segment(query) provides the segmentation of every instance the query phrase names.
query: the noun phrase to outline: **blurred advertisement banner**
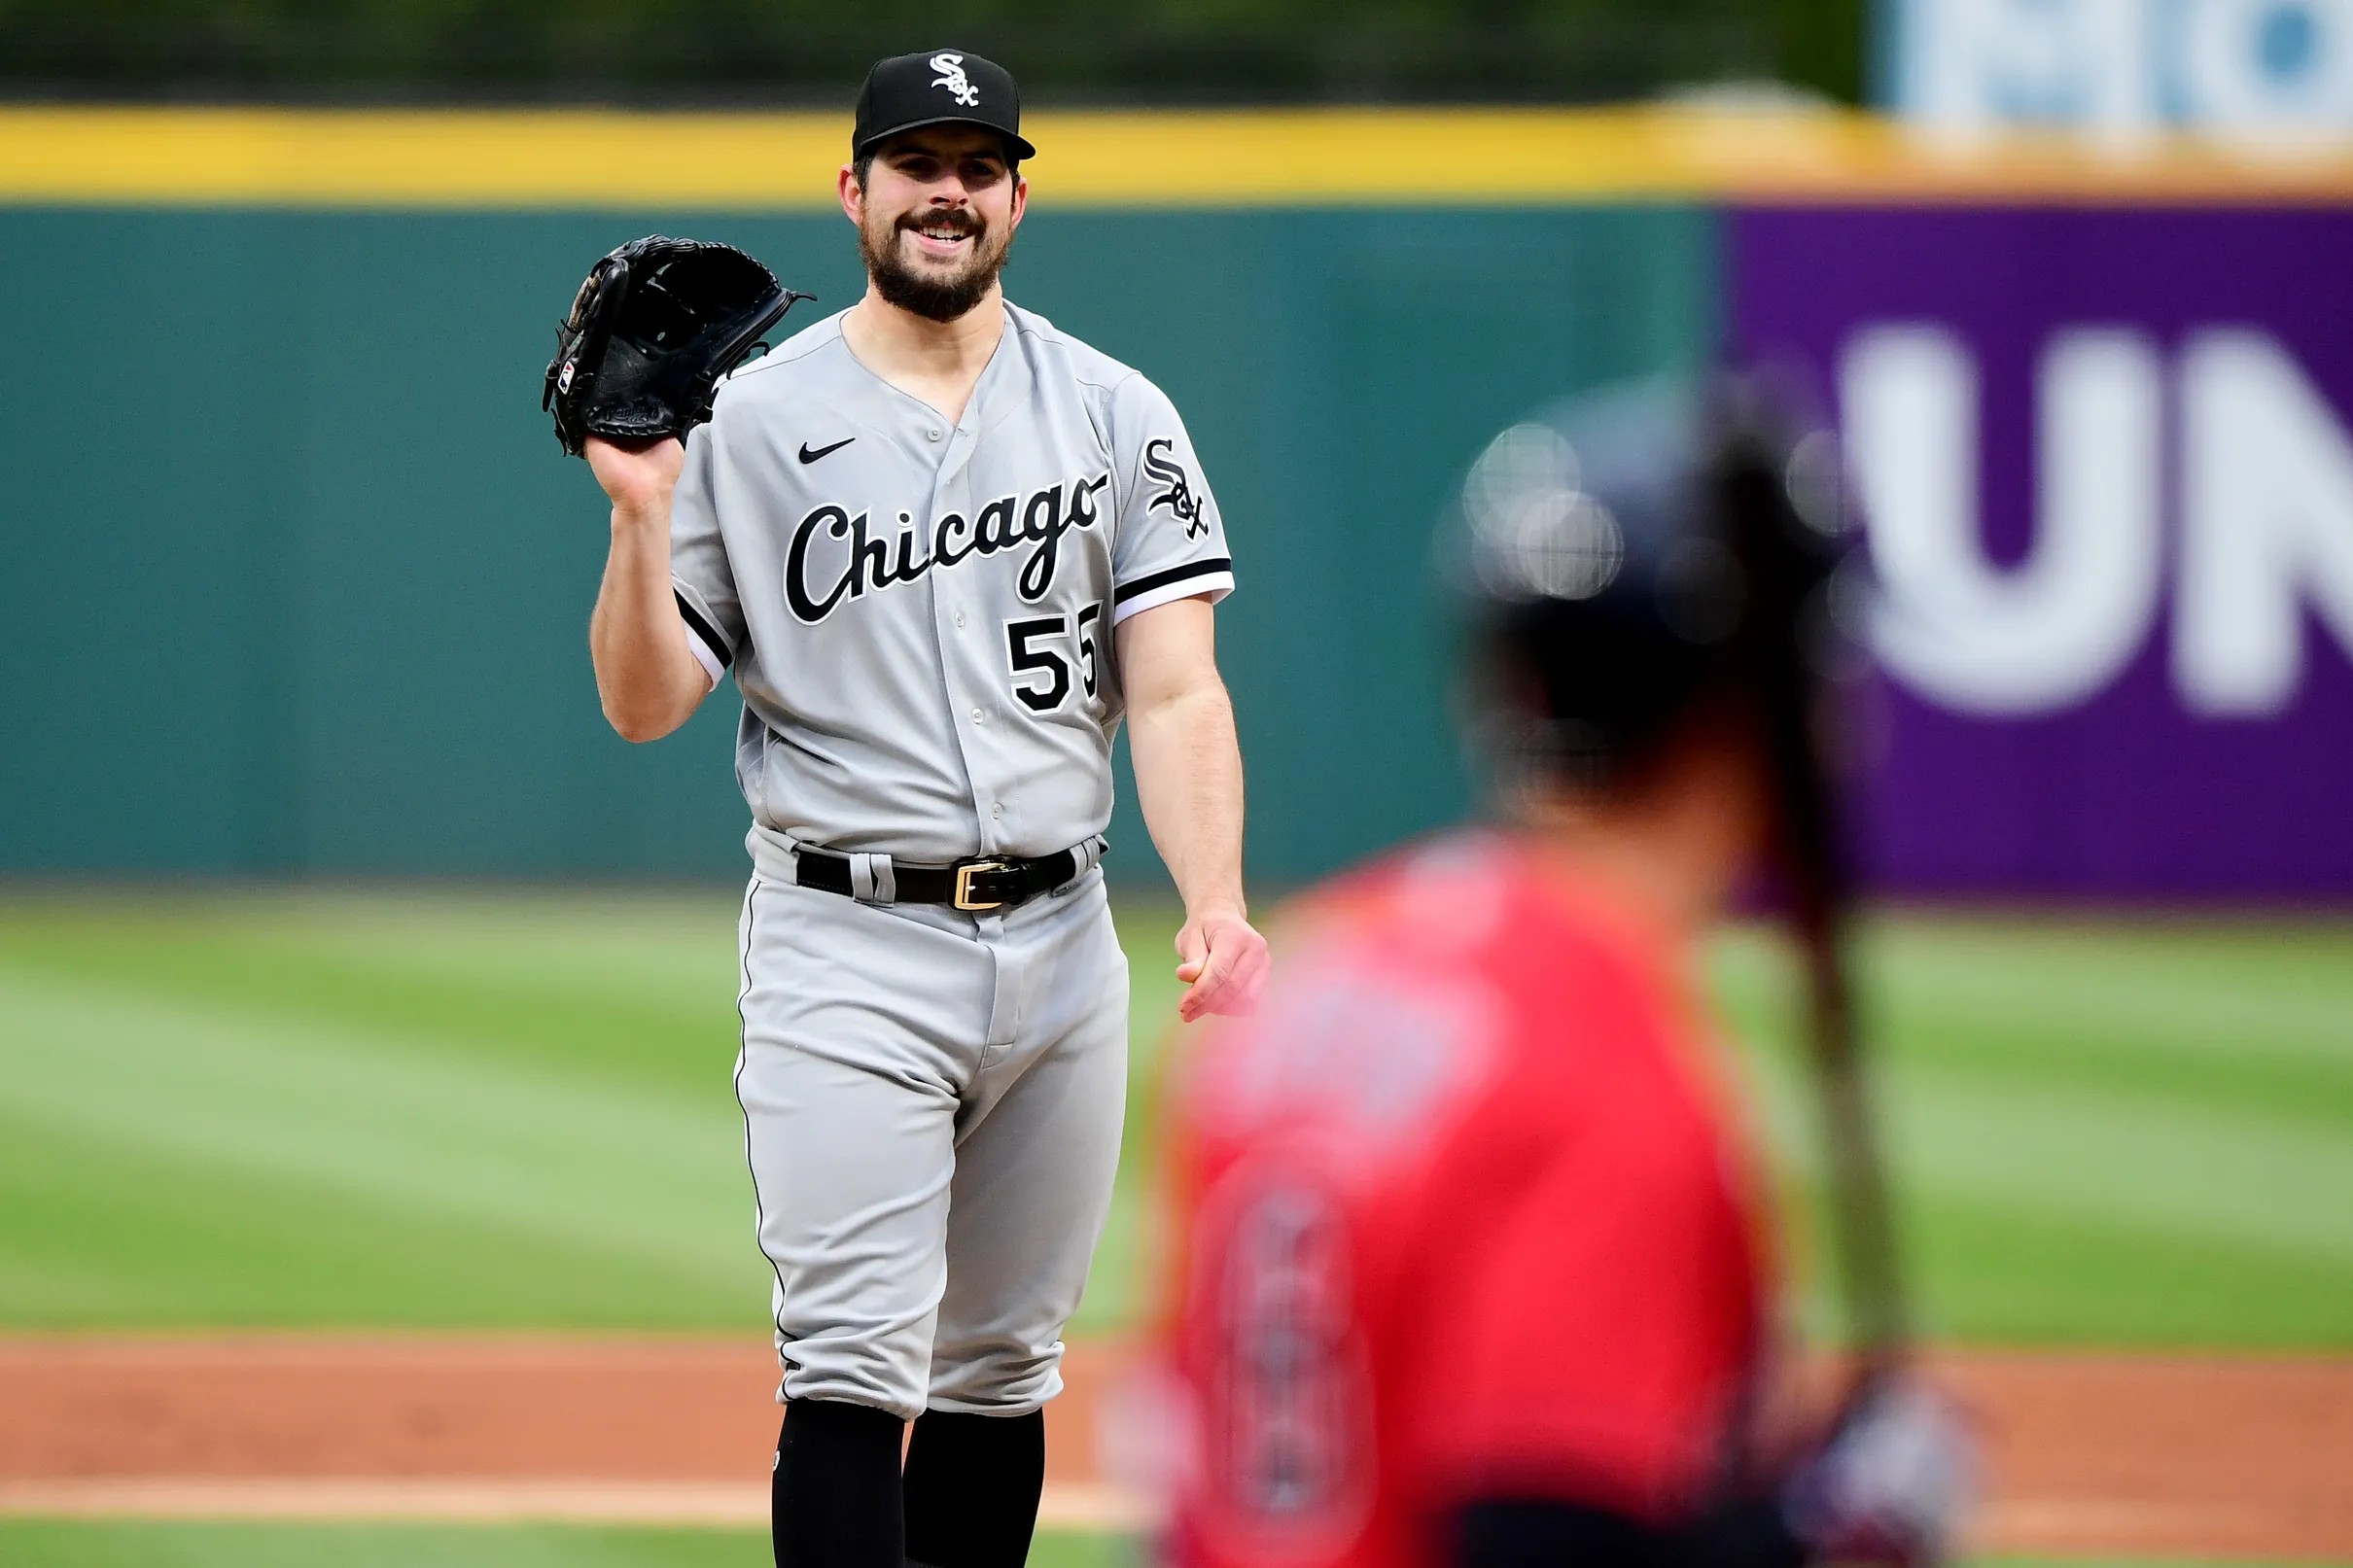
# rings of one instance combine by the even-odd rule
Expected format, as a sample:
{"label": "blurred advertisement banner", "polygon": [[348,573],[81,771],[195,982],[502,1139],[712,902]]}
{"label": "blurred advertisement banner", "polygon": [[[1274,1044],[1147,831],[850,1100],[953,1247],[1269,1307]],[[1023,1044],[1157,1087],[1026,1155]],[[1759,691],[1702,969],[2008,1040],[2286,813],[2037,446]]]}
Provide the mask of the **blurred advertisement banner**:
{"label": "blurred advertisement banner", "polygon": [[1865,513],[1879,590],[1865,619],[1885,687],[1874,726],[1867,854],[1880,886],[1896,891],[2233,897],[2353,895],[2353,210],[1918,209],[1749,209],[1733,215],[1733,332],[1741,352],[1797,362],[1838,412]]}
{"label": "blurred advertisement banner", "polygon": [[1928,129],[1966,137],[2011,127],[2067,130],[2125,147],[2163,130],[2187,131],[2224,145],[2258,150],[2353,141],[2353,0],[1883,0],[1879,19],[1884,95],[1893,110]]}

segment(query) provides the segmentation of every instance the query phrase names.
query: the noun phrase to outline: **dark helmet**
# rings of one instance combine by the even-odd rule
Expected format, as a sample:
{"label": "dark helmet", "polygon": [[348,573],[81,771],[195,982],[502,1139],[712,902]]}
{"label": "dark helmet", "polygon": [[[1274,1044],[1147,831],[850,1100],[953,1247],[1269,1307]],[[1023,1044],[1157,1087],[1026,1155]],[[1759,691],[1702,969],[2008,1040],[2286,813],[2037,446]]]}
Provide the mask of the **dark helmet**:
{"label": "dark helmet", "polygon": [[1839,460],[1828,434],[1797,420],[1757,380],[1732,376],[1639,383],[1571,400],[1500,433],[1471,468],[1447,530],[1449,569],[1466,598],[1480,675],[1490,682],[1478,722],[1507,775],[1549,774],[1574,785],[1605,786],[1638,766],[1686,715],[1707,702],[1754,716],[1771,752],[1787,853],[1800,895],[1835,896],[1840,879],[1830,837],[1821,698],[1835,652],[1831,590],[1844,555]]}

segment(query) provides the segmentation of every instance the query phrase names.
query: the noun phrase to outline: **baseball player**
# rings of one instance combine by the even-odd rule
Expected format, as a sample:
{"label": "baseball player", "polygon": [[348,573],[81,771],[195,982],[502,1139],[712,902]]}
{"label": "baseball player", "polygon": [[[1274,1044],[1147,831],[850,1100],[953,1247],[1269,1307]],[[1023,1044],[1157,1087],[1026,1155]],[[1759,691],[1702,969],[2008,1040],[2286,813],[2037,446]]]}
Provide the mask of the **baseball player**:
{"label": "baseball player", "polygon": [[1268,973],[1264,943],[1246,917],[1241,871],[1243,783],[1230,706],[1213,661],[1212,606],[1234,586],[1222,515],[1176,409],[1151,381],[1002,298],[999,278],[1027,204],[1018,93],[1007,71],[970,52],[940,50],[881,60],[866,78],[838,192],[869,274],[864,296],[733,374],[691,437],[637,451],[592,440],[587,453],[613,503],[613,546],[590,635],[606,714],[632,741],[670,733],[731,670],[744,700],[735,771],[752,812],[752,876],[740,923],[742,1048],[735,1069],[788,1404],[773,1479],[775,1561],[803,1568],[993,1568],[1024,1561],[1043,1481],[1042,1405],[1059,1391],[1061,1342],[1108,1207],[1124,1109],[1128,978],[1098,868],[1112,799],[1111,735],[1125,716],[1144,817],[1186,905],[1178,946],[1182,1018],[1248,1009]]}
{"label": "baseball player", "polygon": [[1826,1435],[1778,1447],[1759,1430],[1772,1279],[1765,1193],[1718,1084],[1697,980],[1700,943],[1751,865],[1771,855],[1803,899],[1821,887],[1821,777],[1808,735],[1833,536],[1809,518],[1809,448],[1750,423],[1738,399],[1648,388],[1505,431],[1471,472],[1448,548],[1474,602],[1485,688],[1482,728],[1497,764],[1502,822],[1409,849],[1315,899],[1265,1008],[1191,1050],[1173,1137],[1180,1209],[1170,1355],[1186,1436],[1171,1544],[1187,1568],[1791,1568],[1813,1560],[1923,1564],[1939,1554],[1970,1476],[1968,1446],[1950,1414],[1891,1362],[1878,1367]]}

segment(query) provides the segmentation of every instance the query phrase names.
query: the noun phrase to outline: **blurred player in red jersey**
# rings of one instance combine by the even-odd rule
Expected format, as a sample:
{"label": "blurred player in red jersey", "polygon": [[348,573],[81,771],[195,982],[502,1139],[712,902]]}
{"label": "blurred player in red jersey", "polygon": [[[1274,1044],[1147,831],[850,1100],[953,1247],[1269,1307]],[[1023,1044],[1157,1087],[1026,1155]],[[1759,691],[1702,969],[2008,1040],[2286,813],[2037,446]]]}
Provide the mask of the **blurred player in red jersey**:
{"label": "blurred player in red jersey", "polygon": [[1815,1560],[1921,1565],[1942,1555],[1974,1469],[1966,1435],[1945,1406],[1902,1370],[1888,1322],[1863,1325],[1877,1360],[1837,1416],[1801,1442],[1766,1439],[1774,1277],[1764,1186],[1733,1116],[1697,986],[1701,943],[1753,871],[1774,864],[1812,936],[1832,940],[1841,889],[1818,739],[1840,538],[1835,462],[1824,439],[1780,429],[1752,386],[1726,382],[1635,389],[1585,401],[1502,433],[1471,470],[1440,552],[1472,607],[1477,733],[1493,768],[1499,822],[1414,847],[1322,890],[1300,913],[1285,972],[1254,1021],[1225,1024],[1193,1054],[1175,1099],[1176,1292],[1168,1349],[1182,1419],[1169,1551],[1191,1568],[1504,1568],[1570,1562],[1604,1568],[1788,1568]]}

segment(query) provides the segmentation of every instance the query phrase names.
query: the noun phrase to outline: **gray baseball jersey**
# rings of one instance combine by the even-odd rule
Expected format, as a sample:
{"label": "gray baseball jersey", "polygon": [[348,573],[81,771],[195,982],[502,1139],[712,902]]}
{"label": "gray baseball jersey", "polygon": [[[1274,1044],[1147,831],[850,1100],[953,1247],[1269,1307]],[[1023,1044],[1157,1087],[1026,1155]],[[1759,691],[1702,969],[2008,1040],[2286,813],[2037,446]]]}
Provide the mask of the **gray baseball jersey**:
{"label": "gray baseball jersey", "polygon": [[[957,425],[859,364],[831,317],[724,382],[711,422],[692,432],[673,508],[674,585],[691,644],[715,684],[731,664],[745,700],[736,769],[754,815],[754,873],[741,923],[743,1040],[736,1070],[763,1250],[772,1265],[781,1397],[848,1400],[914,1417],[927,1408],[1005,1413],[1033,1410],[1060,1388],[1061,1328],[1077,1305],[1110,1198],[1124,1105],[1128,979],[1093,851],[1111,810],[1110,741],[1123,706],[1111,630],[1123,618],[1182,597],[1226,594],[1233,580],[1219,515],[1175,408],[1148,380],[1010,305],[1002,337]],[[973,854],[1036,854],[1086,848],[1072,882],[1009,911],[896,904],[878,863],[940,864]],[[856,900],[796,885],[796,854],[807,844],[853,854]]]}
{"label": "gray baseball jersey", "polygon": [[1141,375],[1008,303],[1005,331],[957,425],[881,379],[848,350],[837,315],[811,326],[721,385],[712,420],[692,433],[673,506],[673,564],[679,604],[713,682],[732,664],[745,700],[736,773],[756,822],[799,841],[936,864],[973,854],[1044,854],[1084,842],[1106,827],[1113,801],[1108,751],[1122,706],[1109,630],[1127,616],[1180,597],[1226,594],[1234,584],[1221,520],[1183,426],[1166,396]]}

